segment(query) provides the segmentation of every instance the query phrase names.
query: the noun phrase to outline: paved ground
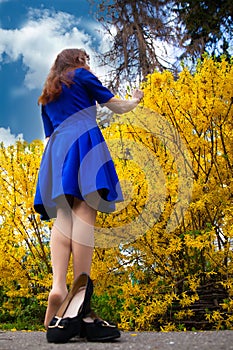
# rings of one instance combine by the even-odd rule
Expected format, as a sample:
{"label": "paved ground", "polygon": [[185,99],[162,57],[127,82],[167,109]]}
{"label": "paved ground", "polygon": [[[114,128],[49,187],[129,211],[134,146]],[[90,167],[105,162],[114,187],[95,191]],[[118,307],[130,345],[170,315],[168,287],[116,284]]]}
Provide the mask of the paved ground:
{"label": "paved ground", "polygon": [[233,331],[205,332],[170,332],[166,333],[146,332],[123,332],[120,340],[110,343],[91,343],[78,339],[74,339],[68,343],[64,344],[48,344],[44,332],[8,332],[0,331],[0,350],[54,350],[52,349],[86,350],[156,350],[233,350]]}

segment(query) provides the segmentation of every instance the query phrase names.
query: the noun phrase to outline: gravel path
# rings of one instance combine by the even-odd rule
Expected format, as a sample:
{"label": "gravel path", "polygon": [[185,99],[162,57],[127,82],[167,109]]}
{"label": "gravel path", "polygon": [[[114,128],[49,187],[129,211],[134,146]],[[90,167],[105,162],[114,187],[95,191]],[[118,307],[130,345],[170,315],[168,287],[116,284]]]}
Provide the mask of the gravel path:
{"label": "gravel path", "polygon": [[76,338],[72,339],[69,343],[63,344],[53,344],[47,343],[46,337],[44,332],[22,332],[18,331],[14,332],[4,331],[0,331],[0,350],[49,350],[53,349],[86,350],[154,350],[233,350],[233,331],[221,331],[217,332],[213,331],[203,332],[169,332],[165,333],[159,332],[123,332],[120,339],[110,343],[92,343]]}

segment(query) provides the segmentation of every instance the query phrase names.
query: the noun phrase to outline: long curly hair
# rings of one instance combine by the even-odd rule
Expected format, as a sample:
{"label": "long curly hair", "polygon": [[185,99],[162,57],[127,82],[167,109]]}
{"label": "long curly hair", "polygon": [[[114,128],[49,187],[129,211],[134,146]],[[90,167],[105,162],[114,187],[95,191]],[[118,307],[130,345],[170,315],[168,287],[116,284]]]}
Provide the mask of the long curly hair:
{"label": "long curly hair", "polygon": [[57,99],[61,93],[62,89],[62,83],[69,87],[70,87],[72,83],[73,73],[74,69],[79,68],[84,68],[90,70],[88,63],[89,57],[85,50],[81,49],[66,49],[59,53],[52,67],[51,68],[47,78],[45,82],[43,90],[41,95],[38,99],[38,104],[44,105],[48,103]]}

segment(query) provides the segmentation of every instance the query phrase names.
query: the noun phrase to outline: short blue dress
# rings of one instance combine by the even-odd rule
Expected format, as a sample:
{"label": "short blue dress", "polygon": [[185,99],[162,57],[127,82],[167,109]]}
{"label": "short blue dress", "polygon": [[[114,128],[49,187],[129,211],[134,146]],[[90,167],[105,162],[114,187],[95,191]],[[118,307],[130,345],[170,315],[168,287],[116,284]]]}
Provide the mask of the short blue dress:
{"label": "short blue dress", "polygon": [[123,197],[116,170],[107,145],[99,128],[96,122],[96,102],[102,105],[114,96],[91,72],[83,68],[78,68],[72,72],[73,74],[71,87],[62,84],[62,92],[58,98],[42,107],[42,117],[45,134],[49,139],[43,154],[38,175],[38,179],[34,201],[34,208],[41,216],[41,220],[47,220],[56,217],[57,200],[62,196],[69,195],[73,196],[81,200],[87,200],[88,195],[95,193],[99,196],[93,205],[98,210],[104,212],[111,212],[115,210],[115,203],[123,201]]}

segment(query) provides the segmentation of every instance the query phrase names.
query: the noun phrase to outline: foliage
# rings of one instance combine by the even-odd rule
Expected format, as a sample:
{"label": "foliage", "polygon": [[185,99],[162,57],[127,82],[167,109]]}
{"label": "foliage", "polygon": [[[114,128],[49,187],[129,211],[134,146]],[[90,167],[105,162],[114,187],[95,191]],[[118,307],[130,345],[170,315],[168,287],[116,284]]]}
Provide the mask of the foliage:
{"label": "foliage", "polygon": [[[41,222],[39,215],[34,212],[33,205],[37,175],[44,146],[43,142],[35,140],[30,144],[18,141],[16,144],[5,148],[2,142],[0,146],[0,186],[2,194],[0,213],[0,220],[1,236],[0,247],[1,253],[0,268],[1,278],[0,282],[1,294],[0,292],[1,312],[0,323],[10,322],[18,324],[19,329],[23,326],[25,329],[28,322],[28,327],[35,327],[32,322],[43,324],[44,313],[47,303],[48,293],[51,287],[52,275],[52,271],[50,261],[49,241],[52,222]],[[71,282],[71,267],[68,276],[68,282]]]}
{"label": "foliage", "polygon": [[[143,88],[145,93],[144,106],[134,113],[118,118],[118,126],[112,124],[110,131],[124,141],[134,137],[135,145],[140,142],[160,159],[163,172],[166,176],[166,191],[163,201],[163,209],[157,222],[140,233],[134,232],[135,242],[130,231],[128,242],[125,235],[118,255],[118,260],[111,258],[118,253],[102,251],[94,266],[93,273],[99,283],[100,293],[105,290],[100,286],[111,286],[112,290],[120,286],[124,302],[120,309],[121,324],[124,329],[150,330],[155,329],[170,330],[191,329],[195,327],[200,329],[217,328],[232,328],[232,225],[232,132],[233,100],[232,91],[233,65],[223,58],[220,62],[206,57],[197,64],[195,75],[185,67],[176,80],[169,71],[161,73],[155,72],[148,76]],[[164,117],[178,133],[186,145],[189,155],[187,166],[191,166],[193,181],[192,196],[184,218],[171,232],[166,229],[172,210],[179,199],[175,194],[177,190],[180,171],[173,156],[165,142],[161,143],[161,136],[152,134],[148,137],[148,129],[140,130],[134,126],[141,117],[147,126],[149,117],[159,118],[160,112],[160,123]],[[112,218],[112,223],[120,214],[123,221],[133,217],[133,208],[138,208],[139,214],[144,208],[147,190],[137,180],[133,185],[137,194],[135,206],[133,195],[130,205]],[[132,181],[140,174],[141,182],[145,181],[145,175],[139,173],[141,169],[134,168]],[[125,159],[125,169],[119,167],[118,172],[121,177],[125,178],[124,170],[132,165]],[[141,151],[133,160],[139,165],[144,155]],[[210,290],[207,299],[202,299],[203,291]],[[157,112],[149,114],[146,108]],[[162,201],[161,193],[157,192],[158,198]],[[123,156],[118,147],[118,151],[119,157]],[[113,277],[110,272],[118,275]],[[159,122],[154,119],[154,124]],[[109,128],[104,134],[109,133]],[[140,201],[143,205],[139,208]]]}
{"label": "foliage", "polygon": [[199,57],[206,51],[213,55],[219,56],[223,54],[230,58],[231,47],[232,43],[233,17],[233,6],[231,0],[219,0],[215,1],[209,0],[202,1],[196,0],[180,0],[175,2],[179,16],[186,28],[183,41],[189,55]]}
{"label": "foliage", "polygon": [[[194,75],[185,66],[177,79],[168,71],[154,73],[148,76],[143,86],[145,94],[143,104],[135,111],[122,116],[114,116],[113,123],[103,130],[115,161],[119,177],[124,182],[123,189],[127,200],[125,205],[120,204],[114,214],[98,214],[96,230],[96,246],[92,269],[92,277],[96,287],[92,306],[102,317],[119,323],[121,328],[127,330],[173,330],[227,328],[232,330],[233,294],[232,247],[233,229],[232,178],[233,156],[233,98],[232,94],[233,74],[233,65],[223,57],[220,62],[206,56],[197,66]],[[0,259],[1,285],[0,302],[2,323],[11,323],[26,314],[28,320],[36,314],[35,322],[41,318],[51,284],[51,270],[49,258],[49,230],[52,223],[42,221],[32,210],[36,176],[43,148],[42,142],[35,141],[30,144],[19,142],[14,146],[7,147],[1,146],[1,171],[0,184],[2,193]],[[179,154],[183,162],[179,162]]]}

